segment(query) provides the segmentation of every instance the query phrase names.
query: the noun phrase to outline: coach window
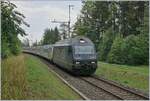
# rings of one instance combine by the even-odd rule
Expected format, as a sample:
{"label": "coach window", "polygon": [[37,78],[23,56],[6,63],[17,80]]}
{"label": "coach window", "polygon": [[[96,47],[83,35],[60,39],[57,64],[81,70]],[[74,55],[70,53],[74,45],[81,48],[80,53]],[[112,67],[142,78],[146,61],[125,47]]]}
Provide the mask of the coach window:
{"label": "coach window", "polygon": [[68,47],[68,51],[69,55],[73,52],[72,51],[71,47]]}
{"label": "coach window", "polygon": [[68,56],[69,60],[72,60],[72,49],[70,45],[68,48]]}

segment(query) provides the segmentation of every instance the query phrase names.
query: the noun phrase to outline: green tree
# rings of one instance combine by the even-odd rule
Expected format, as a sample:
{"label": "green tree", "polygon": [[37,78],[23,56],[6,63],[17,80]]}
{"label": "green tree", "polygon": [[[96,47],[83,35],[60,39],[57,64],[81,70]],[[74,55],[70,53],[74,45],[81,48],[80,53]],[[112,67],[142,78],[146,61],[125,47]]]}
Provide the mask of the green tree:
{"label": "green tree", "polygon": [[121,53],[123,53],[122,50],[121,46],[123,43],[123,38],[117,37],[114,41],[112,45],[111,49],[108,55],[107,61],[111,63],[123,64],[124,62],[123,55],[125,55]]}
{"label": "green tree", "polygon": [[59,34],[59,32],[56,26],[54,30],[52,29],[45,29],[42,42],[43,45],[48,44],[53,44],[60,39]]}
{"label": "green tree", "polygon": [[144,10],[147,6],[148,1],[134,1],[136,2],[130,1],[120,1],[119,4],[120,14],[119,12],[120,16],[119,19],[121,28],[119,29],[121,30],[120,33],[125,37],[132,34],[136,35],[140,34],[140,31],[137,29],[143,24],[144,18]]}
{"label": "green tree", "polygon": [[105,30],[107,25],[106,24],[107,21],[110,13],[109,12],[108,2],[102,1],[104,2],[92,1],[86,1],[84,2],[83,3],[83,7],[81,11],[81,15],[80,16],[75,24],[74,29],[75,33],[77,33],[79,35],[84,35],[88,37],[95,43],[96,47],[97,50],[98,47],[98,43],[99,45],[101,35],[103,34]]}
{"label": "green tree", "polygon": [[57,27],[55,27],[54,30],[54,35],[55,39],[54,37],[55,41],[56,43],[59,39],[60,40],[59,32]]}
{"label": "green tree", "polygon": [[29,25],[23,20],[25,17],[24,15],[19,12],[15,10],[16,7],[17,6],[12,3],[8,1],[1,1],[1,17],[2,33],[1,37],[2,41],[2,51],[1,49],[2,58],[8,57],[11,54],[18,54],[20,51],[21,47],[21,43],[19,39],[18,40],[18,35],[24,36],[25,35],[26,35],[25,31],[19,26],[23,24],[29,27]]}
{"label": "green tree", "polygon": [[[83,5],[80,16],[79,15],[76,24],[75,22],[74,28],[74,32],[79,35],[83,35],[86,36],[91,39],[94,43],[99,54],[99,59],[103,61],[114,62],[112,63],[129,64],[139,64],[146,63],[147,63],[145,59],[147,59],[146,54],[148,57],[148,51],[147,53],[148,45],[148,39],[144,36],[148,36],[149,30],[148,31],[149,26],[148,11],[149,13],[148,5],[148,1],[83,1]],[[142,59],[141,63],[138,60]],[[140,38],[141,35],[141,40]],[[145,54],[142,53],[144,52]]]}
{"label": "green tree", "polygon": [[110,51],[111,47],[113,43],[114,37],[115,39],[115,34],[113,33],[112,28],[111,28],[107,30],[105,34],[104,33],[102,40],[101,38],[100,43],[98,48],[99,52],[98,50],[99,55],[99,59],[102,61],[106,61],[108,54]]}

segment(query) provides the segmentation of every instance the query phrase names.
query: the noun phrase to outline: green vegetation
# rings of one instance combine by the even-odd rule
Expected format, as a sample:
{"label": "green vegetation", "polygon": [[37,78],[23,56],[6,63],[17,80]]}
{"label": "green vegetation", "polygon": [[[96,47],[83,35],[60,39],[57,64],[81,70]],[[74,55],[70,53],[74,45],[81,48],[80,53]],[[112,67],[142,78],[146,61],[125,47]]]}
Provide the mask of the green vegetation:
{"label": "green vegetation", "polygon": [[[147,1],[93,1],[83,1],[83,6],[81,10],[81,14],[79,15],[77,20],[73,27],[73,33],[76,33],[78,35],[82,35],[87,37],[91,39],[94,43],[99,56],[99,60],[111,63],[123,64],[134,65],[141,65],[148,64],[149,36],[149,6],[148,8],[149,2]],[[29,26],[24,20],[25,16],[19,12],[15,10],[16,6],[12,3],[8,1],[1,1],[2,21],[2,49],[1,53],[3,58],[5,58],[12,54],[15,55],[19,54],[21,50],[21,43],[17,35],[25,36],[26,34],[24,30],[19,26],[24,25]],[[35,45],[53,44],[60,39],[61,34],[64,38],[68,38],[68,24],[62,23],[59,28],[61,33],[60,34],[58,28],[52,29],[45,29],[43,37],[39,43],[37,41],[32,45],[37,46]],[[22,45],[29,46],[29,41],[27,38]]]}
{"label": "green vegetation", "polygon": [[10,55],[12,54],[14,55],[18,55],[16,54],[20,53],[21,49],[21,43],[19,39],[18,40],[18,35],[24,36],[25,35],[26,35],[25,31],[19,26],[24,25],[25,25],[29,27],[29,26],[24,20],[25,16],[19,12],[15,10],[16,6],[15,4],[14,6],[14,4],[10,2],[5,0],[6,1],[1,1],[1,17],[2,33],[1,37],[2,45],[1,43],[2,47],[1,54],[2,58],[6,58]]}
{"label": "green vegetation", "polygon": [[44,64],[38,59],[32,56],[27,56],[26,54],[26,61],[27,59],[26,64],[28,69],[27,72],[27,78],[29,82],[28,83],[30,89],[31,99],[58,99],[56,100],[61,99],[61,100],[65,99],[70,100],[77,99],[81,99],[77,94],[64,84],[63,83],[60,79],[55,76],[57,75],[55,75],[51,72],[49,72],[48,67]]}
{"label": "green vegetation", "polygon": [[99,62],[98,64],[99,66],[96,72],[96,75],[98,75],[114,81],[116,81],[124,85],[126,85],[130,87],[139,89],[144,91],[147,92],[149,91],[149,67],[144,65],[140,66],[132,66],[124,65],[110,64],[102,62]]}
{"label": "green vegetation", "polygon": [[[59,40],[60,40],[59,33],[58,29],[57,28],[56,26],[55,29],[45,29],[44,33],[43,38],[39,44],[45,45],[46,44],[53,44]],[[38,44],[39,43],[35,44],[38,45]]]}
{"label": "green vegetation", "polygon": [[[97,75],[103,76],[109,79],[114,80],[126,85],[147,91],[148,91],[148,76],[149,78],[148,66],[126,66],[129,65],[148,65],[149,53],[149,12],[148,1],[87,1],[83,1],[83,6],[81,11],[81,15],[78,17],[77,21],[73,27],[73,33],[85,36],[89,38],[95,43],[96,49],[99,54],[99,60],[111,63],[117,63],[115,64],[111,64],[100,62],[99,65],[100,65],[96,72]],[[47,66],[43,64],[37,59],[33,57],[21,55],[17,56],[12,56],[8,58],[11,55],[18,55],[21,50],[21,43],[17,35],[25,36],[26,34],[24,30],[19,26],[24,25],[29,26],[24,20],[25,16],[19,12],[15,10],[16,6],[8,0],[6,1],[1,1],[1,23],[2,27],[1,42],[1,55],[3,59],[2,62],[2,99],[80,99],[72,90],[65,85],[52,73],[48,71]],[[46,29],[44,32],[43,38],[40,43],[35,42],[34,45],[41,44],[52,44],[60,39],[59,32],[57,28],[53,29]],[[61,31],[64,38],[67,38],[67,30],[68,26],[65,24],[60,24]],[[27,38],[24,45],[29,47],[29,41]],[[118,64],[126,64],[124,65],[116,65]]]}
{"label": "green vegetation", "polygon": [[120,38],[116,38],[116,40],[114,40],[114,42],[111,48],[111,52],[110,50],[108,57],[108,61],[111,63],[126,64],[134,65],[132,64],[138,64],[136,65],[143,64],[148,64],[149,62],[148,63],[149,58],[148,53],[149,55],[149,46],[148,48],[149,43],[148,34],[140,34],[136,36],[135,35],[131,35],[125,38],[126,39]]}
{"label": "green vegetation", "polygon": [[22,55],[18,55],[20,56],[13,56],[9,58],[2,60],[2,64],[1,68],[2,76],[1,75],[2,84],[1,89],[2,87],[1,95],[2,93],[1,98],[3,99],[7,99],[5,100],[12,99],[26,99],[27,95],[26,92],[27,94],[27,80],[25,76],[26,74],[26,69],[24,60],[24,56]]}
{"label": "green vegetation", "polygon": [[[77,21],[74,26],[74,33],[85,36],[91,39],[94,43],[96,47],[96,49],[98,53],[98,59],[101,61],[105,61],[99,63],[99,67],[96,72],[97,75],[103,76],[109,79],[114,80],[123,84],[146,91],[148,91],[148,86],[149,78],[148,80],[149,75],[148,71],[149,55],[149,9],[148,4],[150,4],[146,1],[91,1],[83,1],[83,6],[81,10],[81,13],[77,20]],[[116,65],[118,64],[125,64],[123,65]],[[115,64],[107,64],[109,63],[113,63]],[[133,65],[131,66],[126,66],[128,65]],[[146,65],[144,66],[139,66],[141,65]],[[108,62],[108,63],[104,63],[104,62]]]}
{"label": "green vegetation", "polygon": [[138,65],[148,64],[148,56],[149,44],[148,46],[149,40],[148,36],[149,34],[149,12],[148,1],[96,1],[83,1],[83,5],[80,16],[78,17],[77,21],[74,26],[74,33],[88,37],[93,41],[99,54],[99,60],[102,61],[113,63],[121,64]]}
{"label": "green vegetation", "polygon": [[22,54],[22,55],[17,56],[13,56],[9,58],[2,60],[2,99],[43,99],[41,100],[47,99],[45,100],[51,99],[55,100],[56,98],[57,100],[59,99],[63,100],[64,99],[66,100],[81,99],[79,95],[78,95],[73,91],[58,78],[57,79],[56,75],[49,71],[47,66],[44,64],[38,59],[32,56]]}

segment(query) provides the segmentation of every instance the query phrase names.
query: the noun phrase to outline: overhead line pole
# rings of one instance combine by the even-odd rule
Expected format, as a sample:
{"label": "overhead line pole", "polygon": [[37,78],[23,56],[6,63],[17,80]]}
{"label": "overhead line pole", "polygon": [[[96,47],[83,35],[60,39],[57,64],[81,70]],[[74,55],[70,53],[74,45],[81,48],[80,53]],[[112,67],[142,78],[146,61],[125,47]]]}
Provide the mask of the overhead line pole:
{"label": "overhead line pole", "polygon": [[71,20],[70,11],[71,7],[75,6],[73,5],[69,5],[69,18],[68,22],[62,21],[57,21],[54,19],[55,20],[50,22],[55,23],[68,23],[68,33],[70,35],[68,35],[70,39],[72,37],[72,33],[71,35],[70,31],[71,33],[70,28],[71,30],[70,26]]}
{"label": "overhead line pole", "polygon": [[70,39],[72,36],[72,34],[70,32],[70,25],[71,21],[70,12],[71,7],[75,6],[73,5],[69,5],[69,19],[68,23],[69,33],[68,31]]}

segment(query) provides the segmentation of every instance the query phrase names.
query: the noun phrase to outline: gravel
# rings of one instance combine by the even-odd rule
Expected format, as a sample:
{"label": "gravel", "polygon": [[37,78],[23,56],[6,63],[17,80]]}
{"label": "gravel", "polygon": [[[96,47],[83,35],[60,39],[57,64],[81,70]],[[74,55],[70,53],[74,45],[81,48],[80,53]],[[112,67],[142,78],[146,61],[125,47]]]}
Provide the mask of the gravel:
{"label": "gravel", "polygon": [[101,89],[99,89],[89,84],[81,79],[79,78],[81,77],[76,77],[70,74],[59,68],[58,69],[58,65],[57,67],[42,59],[43,62],[45,63],[53,70],[57,73],[63,78],[70,84],[73,86],[82,93],[88,98],[92,100],[115,100],[119,99],[115,97],[107,92],[106,92]]}
{"label": "gravel", "polygon": [[[103,90],[104,89],[113,93],[114,94],[121,97],[122,98],[128,100],[142,100],[140,99],[144,100],[142,98],[123,90],[120,88],[118,88],[114,86],[101,81],[95,79],[91,77],[84,77],[74,76],[58,67],[43,59],[41,59],[43,62],[47,64],[49,68],[56,72],[58,74],[70,84],[83,94],[88,98],[92,100],[119,100],[118,98],[107,92]],[[103,89],[98,89],[97,87],[93,86],[80,78],[85,78],[92,83],[93,83],[101,88],[102,87]]]}
{"label": "gravel", "polygon": [[141,100],[146,99],[142,97],[130,92],[115,86],[106,82],[104,82],[101,80],[94,79],[93,77],[85,77],[83,78],[90,82],[98,86],[99,87],[101,87],[106,90],[114,94],[119,96],[124,99],[129,100]]}

